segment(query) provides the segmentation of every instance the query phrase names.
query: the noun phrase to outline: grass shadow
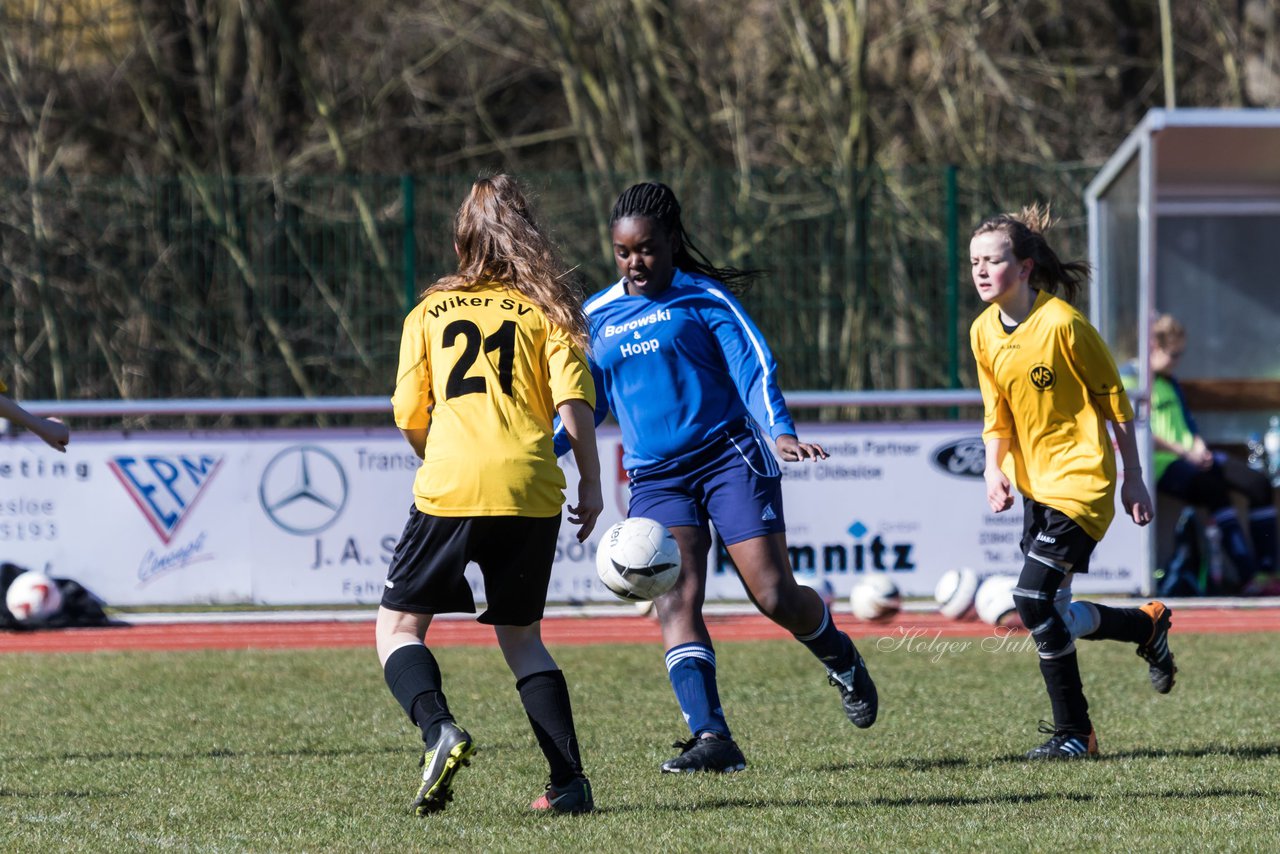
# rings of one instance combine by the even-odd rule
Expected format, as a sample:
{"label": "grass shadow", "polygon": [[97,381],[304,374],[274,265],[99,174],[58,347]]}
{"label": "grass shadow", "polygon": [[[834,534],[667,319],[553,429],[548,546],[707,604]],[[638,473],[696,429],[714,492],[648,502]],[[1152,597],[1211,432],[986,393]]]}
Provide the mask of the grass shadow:
{"label": "grass shadow", "polygon": [[95,798],[122,798],[129,797],[130,793],[122,791],[104,792],[88,790],[59,790],[43,792],[39,791],[22,791],[0,788],[0,801],[7,798],[18,799],[44,799],[49,798],[72,799]]}
{"label": "grass shadow", "polygon": [[260,758],[334,758],[402,754],[412,753],[412,749],[401,746],[376,748],[356,749],[236,750],[228,748],[217,748],[195,751],[126,751],[70,752],[16,755],[6,756],[6,761],[142,761]]}
{"label": "grass shadow", "polygon": [[[1267,798],[1266,794],[1253,789],[1218,789],[1159,792],[1133,792],[1120,794],[1068,793],[1057,792],[964,797],[958,796],[908,797],[871,797],[863,799],[784,799],[762,803],[759,799],[713,798],[698,801],[696,809],[737,809],[790,808],[810,810],[900,807],[977,807],[1007,805],[1024,805],[1062,801],[1077,803],[1089,803],[1117,798],[1163,800],[1203,800],[1213,798]],[[653,811],[686,812],[692,805],[686,804],[663,806],[647,805],[597,807],[598,814]]]}
{"label": "grass shadow", "polygon": [[[1199,759],[1215,756],[1235,757],[1250,760],[1259,760],[1280,756],[1280,743],[1247,745],[1232,745],[1210,744],[1192,748],[1143,748],[1111,752],[1104,750],[1096,761],[1110,761],[1134,759],[1181,758]],[[1034,761],[1020,753],[994,756],[988,759],[977,759],[955,756],[931,757],[912,757],[883,761],[837,763],[818,766],[817,771],[840,772],[872,769],[926,771],[979,766],[995,763],[1015,763],[1024,764]]]}

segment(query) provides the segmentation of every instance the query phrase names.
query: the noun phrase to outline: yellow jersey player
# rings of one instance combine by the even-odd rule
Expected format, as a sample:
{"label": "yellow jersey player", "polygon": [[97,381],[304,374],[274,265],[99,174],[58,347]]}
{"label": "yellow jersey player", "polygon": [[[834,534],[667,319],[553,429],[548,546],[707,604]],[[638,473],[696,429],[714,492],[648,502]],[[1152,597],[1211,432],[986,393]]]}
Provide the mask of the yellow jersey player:
{"label": "yellow jersey player", "polygon": [[440,670],[424,639],[434,614],[476,611],[464,569],[474,561],[483,575],[487,606],[478,621],[492,625],[529,720],[549,766],[549,784],[531,806],[537,810],[578,813],[593,810],[592,790],[583,770],[565,679],[541,640],[540,627],[558,535],[565,480],[553,454],[553,419],[561,416],[580,474],[577,503],[568,507],[580,541],[589,535],[603,507],[593,414],[595,390],[583,349],[587,336],[580,292],[532,217],[515,179],[502,175],[477,181],[456,215],[453,238],[459,261],[458,272],[434,283],[405,320],[393,406],[395,422],[423,463],[416,475],[408,522],[392,556],[376,626],[377,649],[388,687],[423,734],[424,748],[422,781],[412,805],[419,816],[442,810],[452,798],[452,777],[476,752],[471,736],[455,722],[443,690]]}
{"label": "yellow jersey player", "polygon": [[1162,694],[1172,689],[1176,669],[1167,642],[1171,611],[1160,602],[1150,602],[1140,608],[1115,608],[1071,599],[1071,577],[1088,571],[1090,556],[1114,517],[1117,468],[1106,424],[1110,424],[1125,467],[1120,492],[1124,512],[1139,526],[1152,520],[1151,501],[1142,478],[1131,407],[1113,359],[1099,335],[1070,302],[1089,274],[1086,262],[1060,260],[1043,235],[1050,222],[1047,211],[1033,206],[1017,216],[1000,215],[981,223],[973,233],[970,248],[973,282],[987,308],[971,326],[971,343],[984,404],[985,475],[987,499],[993,512],[1007,511],[1013,504],[1012,485],[1023,497],[1023,566],[1013,595],[1018,614],[1035,640],[1054,718],[1052,726],[1042,724],[1041,731],[1052,737],[1027,755],[1034,759],[1070,759],[1097,755],[1097,741],[1080,678],[1074,639],[1128,641],[1147,662],[1152,685]]}
{"label": "yellow jersey player", "polygon": [[0,418],[16,423],[35,434],[47,444],[56,450],[65,453],[70,437],[69,428],[58,419],[48,419],[33,415],[7,395],[8,386],[0,380]]}

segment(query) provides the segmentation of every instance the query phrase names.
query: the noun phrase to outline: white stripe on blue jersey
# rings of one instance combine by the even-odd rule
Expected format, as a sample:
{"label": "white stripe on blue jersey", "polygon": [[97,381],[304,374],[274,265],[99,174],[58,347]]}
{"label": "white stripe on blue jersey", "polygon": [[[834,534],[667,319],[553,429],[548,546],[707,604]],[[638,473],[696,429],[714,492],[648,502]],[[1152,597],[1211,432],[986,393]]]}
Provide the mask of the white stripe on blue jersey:
{"label": "white stripe on blue jersey", "polygon": [[754,350],[758,361],[765,368],[760,379],[762,397],[768,414],[767,426],[771,428],[776,422],[777,418],[769,392],[769,384],[776,369],[776,365],[754,326],[747,318],[737,301],[728,299],[727,295],[716,288],[708,288],[707,292],[722,300],[738,319]]}
{"label": "white stripe on blue jersey", "polygon": [[592,334],[592,357],[597,369],[597,399],[604,397],[621,425],[625,453],[623,464],[629,471],[675,459],[718,439],[749,416],[773,438],[796,431],[775,378],[777,367],[765,340],[738,301],[717,281],[676,270],[670,287],[654,297],[628,295],[621,280],[585,302]]}

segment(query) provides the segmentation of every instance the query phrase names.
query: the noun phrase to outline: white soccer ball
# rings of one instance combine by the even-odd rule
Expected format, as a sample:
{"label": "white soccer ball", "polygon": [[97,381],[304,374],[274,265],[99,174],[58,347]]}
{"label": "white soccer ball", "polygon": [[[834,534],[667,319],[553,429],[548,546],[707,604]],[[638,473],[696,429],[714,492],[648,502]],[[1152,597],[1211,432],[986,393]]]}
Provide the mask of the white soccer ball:
{"label": "white soccer ball", "polygon": [[975,608],[980,619],[988,624],[998,626],[1002,625],[1012,612],[1017,612],[1013,597],[1013,590],[1017,583],[1017,575],[994,575],[984,579],[978,588],[975,599]]}
{"label": "white soccer ball", "polygon": [[874,621],[888,620],[898,613],[901,607],[901,594],[895,583],[886,576],[876,575],[859,582],[852,590],[850,597],[851,610],[855,617],[863,620]]}
{"label": "white soccer ball", "polygon": [[18,575],[11,584],[6,593],[6,606],[15,619],[20,622],[35,622],[45,620],[57,614],[62,605],[62,596],[55,581],[42,573],[34,571],[27,571]]}
{"label": "white soccer ball", "polygon": [[949,570],[940,578],[935,588],[934,598],[938,604],[940,613],[949,619],[958,620],[971,619],[974,615],[975,597],[979,584],[977,574],[967,566],[956,570]]}
{"label": "white soccer ball", "polygon": [[672,589],[679,575],[681,563],[678,545],[672,534],[661,524],[648,518],[632,517],[615,524],[606,531],[596,554],[597,574],[606,587],[619,597],[633,601],[650,600]]}

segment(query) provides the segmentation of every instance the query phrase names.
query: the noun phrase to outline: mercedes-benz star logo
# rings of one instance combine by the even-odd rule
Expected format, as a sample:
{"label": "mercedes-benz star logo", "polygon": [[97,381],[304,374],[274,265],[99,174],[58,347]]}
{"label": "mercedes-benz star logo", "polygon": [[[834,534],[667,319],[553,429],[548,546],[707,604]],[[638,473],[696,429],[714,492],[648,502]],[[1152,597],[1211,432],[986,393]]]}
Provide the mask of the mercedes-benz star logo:
{"label": "mercedes-benz star logo", "polygon": [[314,534],[330,526],[340,515],[347,501],[348,485],[343,467],[332,453],[318,446],[300,445],[283,449],[265,466],[260,483],[259,494],[261,506],[273,523],[283,530],[296,535]]}

